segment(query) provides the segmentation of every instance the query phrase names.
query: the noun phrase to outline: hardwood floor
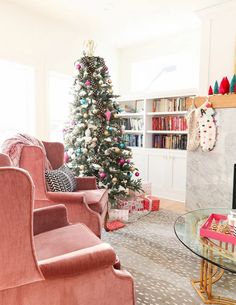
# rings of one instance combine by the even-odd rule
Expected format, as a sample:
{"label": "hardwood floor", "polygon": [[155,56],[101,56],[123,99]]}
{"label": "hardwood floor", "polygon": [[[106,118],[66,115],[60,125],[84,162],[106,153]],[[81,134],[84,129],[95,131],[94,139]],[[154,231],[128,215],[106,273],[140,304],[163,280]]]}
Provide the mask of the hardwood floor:
{"label": "hardwood floor", "polygon": [[171,200],[167,199],[160,198],[160,208],[165,210],[169,210],[177,213],[182,214],[186,212],[185,207],[185,203]]}

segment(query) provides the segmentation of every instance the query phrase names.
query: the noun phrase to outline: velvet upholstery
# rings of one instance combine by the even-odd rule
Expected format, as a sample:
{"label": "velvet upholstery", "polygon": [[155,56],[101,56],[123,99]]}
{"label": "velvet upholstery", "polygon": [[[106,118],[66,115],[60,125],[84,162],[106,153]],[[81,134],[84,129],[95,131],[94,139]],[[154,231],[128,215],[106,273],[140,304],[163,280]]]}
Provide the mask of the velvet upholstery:
{"label": "velvet upholstery", "polygon": [[5,166],[11,166],[11,161],[8,155],[1,153],[0,154],[0,167]]}
{"label": "velvet upholstery", "polygon": [[[87,225],[96,235],[100,237],[102,228],[105,224],[108,207],[108,192],[104,189],[101,190],[97,189],[96,181],[95,177],[77,177],[77,190],[74,192],[51,192],[47,191],[44,173],[45,171],[45,158],[42,149],[36,146],[24,146],[22,150],[19,165],[30,173],[35,185],[35,208],[39,208],[60,203],[65,204],[67,209],[69,221],[73,223],[81,222]],[[64,147],[62,143],[52,142],[43,142],[47,157],[53,169],[59,168],[64,162]]]}
{"label": "velvet upholstery", "polygon": [[[33,218],[34,187],[31,177],[25,170],[12,167],[1,167],[0,172],[0,202],[1,206],[0,221],[1,225],[0,236],[1,240],[0,259],[0,305],[116,305],[135,305],[133,278],[126,271],[114,270],[113,265],[116,258],[114,251],[111,246],[103,242],[97,237],[83,224],[68,225],[65,207],[60,205],[54,207],[37,210]],[[46,228],[41,218],[46,217],[48,222],[55,212],[65,226],[60,227],[60,223],[56,223],[56,217],[52,222],[56,228]],[[38,233],[33,237],[33,225],[38,217]],[[40,228],[40,221],[43,227]]]}

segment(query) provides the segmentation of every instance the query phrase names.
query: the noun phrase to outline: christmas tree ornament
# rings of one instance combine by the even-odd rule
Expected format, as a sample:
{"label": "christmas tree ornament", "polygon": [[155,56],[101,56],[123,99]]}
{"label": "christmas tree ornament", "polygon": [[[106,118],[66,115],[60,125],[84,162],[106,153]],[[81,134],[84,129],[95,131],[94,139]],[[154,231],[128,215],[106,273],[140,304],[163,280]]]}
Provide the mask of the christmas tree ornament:
{"label": "christmas tree ornament", "polygon": [[90,86],[91,84],[91,83],[88,79],[85,83],[86,86]]}
{"label": "christmas tree ornament", "polygon": [[112,183],[115,183],[113,184],[117,183],[118,180],[115,176],[113,179],[112,177]]}
{"label": "christmas tree ornament", "polygon": [[214,117],[215,113],[214,109],[213,109],[211,104],[207,99],[204,104],[199,108],[200,113],[199,122],[200,140],[200,144],[203,151],[206,152],[213,150],[214,147],[216,142],[216,126]]}
{"label": "christmas tree ornament", "polygon": [[75,66],[76,69],[79,70],[81,69],[81,64],[79,63],[78,62]]}
{"label": "christmas tree ornament", "polygon": [[109,126],[108,129],[108,131],[112,132],[114,129],[113,127]]}
{"label": "christmas tree ornament", "polygon": [[88,151],[88,149],[87,148],[83,148],[82,151],[85,155]]}
{"label": "christmas tree ornament", "polygon": [[140,175],[139,172],[135,172],[135,176],[138,177]]}
{"label": "christmas tree ornament", "polygon": [[85,167],[84,165],[80,165],[79,168],[79,169],[83,171]]}
{"label": "christmas tree ornament", "polygon": [[83,116],[84,118],[88,118],[88,114],[86,113],[84,113]]}
{"label": "christmas tree ornament", "polygon": [[111,111],[107,110],[105,114],[107,122],[108,121],[109,122],[111,118]]}
{"label": "christmas tree ornament", "polygon": [[106,136],[110,135],[109,134],[109,133],[106,129],[104,132],[105,137]]}
{"label": "christmas tree ornament", "polygon": [[125,144],[124,143],[120,143],[119,146],[119,148],[124,149],[125,148]]}
{"label": "christmas tree ornament", "polygon": [[132,173],[131,172],[127,172],[128,177],[131,177],[132,175]]}
{"label": "christmas tree ornament", "polygon": [[100,172],[99,177],[100,175],[100,178],[104,179],[106,177],[106,173],[104,172]]}
{"label": "christmas tree ornament", "polygon": [[81,105],[83,105],[87,103],[86,98],[85,100],[84,98],[80,100]]}
{"label": "christmas tree ornament", "polygon": [[209,86],[208,95],[213,95],[213,90],[211,86]]}
{"label": "christmas tree ornament", "polygon": [[120,153],[120,149],[117,147],[114,149],[115,153]]}
{"label": "christmas tree ornament", "polygon": [[213,93],[215,94],[219,94],[219,86],[217,81],[215,81]]}
{"label": "christmas tree ornament", "polygon": [[123,166],[125,162],[125,160],[124,159],[120,159],[119,161],[118,159],[118,164],[121,166]]}
{"label": "christmas tree ornament", "polygon": [[236,80],[236,76],[235,73],[231,80],[230,85],[230,93],[235,93]]}

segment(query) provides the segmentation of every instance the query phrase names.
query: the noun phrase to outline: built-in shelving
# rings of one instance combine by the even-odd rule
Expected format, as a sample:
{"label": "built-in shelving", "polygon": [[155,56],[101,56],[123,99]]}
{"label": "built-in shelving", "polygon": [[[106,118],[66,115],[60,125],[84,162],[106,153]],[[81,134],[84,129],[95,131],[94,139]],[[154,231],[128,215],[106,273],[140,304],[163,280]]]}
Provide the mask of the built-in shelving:
{"label": "built-in shelving", "polygon": [[[182,150],[186,148],[187,140],[187,132],[184,117],[187,113],[188,108],[187,103],[194,94],[188,94],[178,95],[155,96],[144,98],[131,98],[119,99],[120,107],[122,111],[117,116],[123,119],[122,125],[127,125],[123,129],[123,133],[127,140],[128,139],[127,145],[133,148],[157,149]],[[133,144],[137,138],[137,146],[130,146],[130,140]],[[124,120],[130,121],[126,124],[128,122]]]}

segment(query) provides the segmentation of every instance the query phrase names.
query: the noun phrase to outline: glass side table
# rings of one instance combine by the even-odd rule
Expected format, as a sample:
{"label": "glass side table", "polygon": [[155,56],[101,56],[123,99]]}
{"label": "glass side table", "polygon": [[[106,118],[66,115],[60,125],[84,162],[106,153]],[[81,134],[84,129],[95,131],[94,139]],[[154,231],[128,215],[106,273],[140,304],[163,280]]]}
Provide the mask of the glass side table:
{"label": "glass side table", "polygon": [[230,299],[226,297],[217,296],[213,295],[212,286],[224,275],[224,269],[236,274],[236,253],[234,245],[206,238],[202,238],[199,233],[200,227],[212,213],[221,214],[228,214],[230,210],[228,209],[215,209],[201,209],[190,212],[178,217],[174,225],[175,234],[182,244],[195,254],[201,258],[200,275],[199,280],[192,280],[191,283],[205,304],[209,304],[236,305],[236,300]]}

